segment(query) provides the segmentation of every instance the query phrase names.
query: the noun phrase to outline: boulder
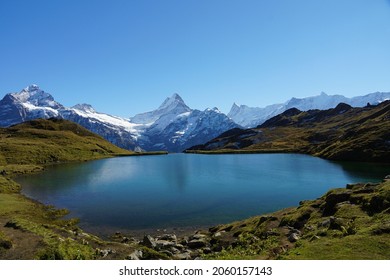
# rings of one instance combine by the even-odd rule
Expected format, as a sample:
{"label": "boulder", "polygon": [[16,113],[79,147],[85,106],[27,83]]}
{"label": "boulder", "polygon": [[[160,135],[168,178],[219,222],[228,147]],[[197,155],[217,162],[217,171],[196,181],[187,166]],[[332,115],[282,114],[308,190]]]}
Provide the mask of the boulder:
{"label": "boulder", "polygon": [[177,241],[177,236],[174,234],[165,234],[157,238],[160,240],[164,240],[174,242],[176,243]]}
{"label": "boulder", "polygon": [[201,239],[205,239],[206,237],[206,235],[198,233],[196,234],[195,234],[189,238],[191,239],[189,240],[194,240],[194,239],[196,240]]}
{"label": "boulder", "polygon": [[160,250],[163,249],[169,249],[175,246],[176,244],[177,243],[165,240],[156,240],[155,243],[155,248]]}
{"label": "boulder", "polygon": [[156,247],[156,243],[154,238],[149,235],[145,235],[142,242],[140,243],[143,245],[149,248],[154,248]]}
{"label": "boulder", "polygon": [[205,247],[208,245],[207,241],[205,239],[201,238],[202,239],[193,239],[188,242],[187,246],[192,249],[197,249]]}

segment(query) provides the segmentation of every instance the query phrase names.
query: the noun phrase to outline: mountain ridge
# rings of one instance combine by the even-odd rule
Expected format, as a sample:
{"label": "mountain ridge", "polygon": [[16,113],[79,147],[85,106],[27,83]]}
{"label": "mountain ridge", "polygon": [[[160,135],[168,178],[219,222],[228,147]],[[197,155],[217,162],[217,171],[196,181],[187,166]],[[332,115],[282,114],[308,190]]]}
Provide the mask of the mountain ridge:
{"label": "mountain ridge", "polygon": [[340,103],[345,103],[355,107],[365,107],[368,103],[374,105],[387,100],[390,100],[390,92],[376,92],[360,96],[357,96],[349,98],[342,95],[329,95],[323,92],[320,95],[298,98],[293,97],[285,102],[283,103],[273,104],[262,108],[256,107],[250,107],[246,105],[241,105],[239,106],[234,102],[230,111],[227,115],[237,123],[246,128],[255,127],[261,124],[272,117],[277,115],[289,109],[294,108],[300,109],[302,111],[307,111],[313,109],[320,109],[324,110],[336,107]]}
{"label": "mountain ridge", "polygon": [[334,108],[325,110],[317,110],[301,111],[295,108],[290,109],[268,120],[260,126],[250,129],[240,129],[225,133],[202,145],[192,147],[185,152],[206,153],[246,153],[279,152],[305,153],[334,160],[390,162],[390,101],[385,101],[377,105],[372,105],[360,108],[341,103]]}
{"label": "mountain ridge", "polygon": [[[187,106],[182,98],[176,93],[169,97],[155,110],[139,114],[127,119],[98,112],[89,104],[78,104],[72,107],[66,107],[55,101],[52,95],[42,90],[38,86],[33,84],[25,88],[21,92],[7,94],[0,102],[0,126],[4,127],[39,118],[47,119],[54,117],[69,120],[79,124],[91,131],[100,135],[112,143],[120,147],[131,150],[144,151],[163,150],[173,152],[180,152],[193,145],[203,143],[215,137],[225,131],[238,126],[224,114],[215,109],[211,115],[208,110],[202,111],[192,109]],[[208,126],[203,128],[202,123]],[[209,122],[204,122],[205,118]]]}

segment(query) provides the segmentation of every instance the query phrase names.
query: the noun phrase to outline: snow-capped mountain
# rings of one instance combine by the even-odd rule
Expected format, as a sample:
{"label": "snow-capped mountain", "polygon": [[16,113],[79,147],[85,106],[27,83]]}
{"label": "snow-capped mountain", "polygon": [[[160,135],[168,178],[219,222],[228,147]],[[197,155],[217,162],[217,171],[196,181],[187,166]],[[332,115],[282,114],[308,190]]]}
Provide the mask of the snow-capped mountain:
{"label": "snow-capped mountain", "polygon": [[20,92],[7,94],[0,102],[0,126],[6,127],[26,121],[38,118],[48,118],[57,117],[66,119],[75,122],[100,135],[109,141],[121,147],[129,149],[136,149],[136,140],[138,136],[137,125],[131,123],[125,119],[101,113],[96,112],[91,105],[81,104],[75,106],[71,108],[67,108],[54,100],[53,96],[42,90],[36,85],[31,85]]}
{"label": "snow-capped mountain", "polygon": [[319,109],[323,110],[327,109],[334,108],[341,102],[351,105],[353,107],[363,107],[369,104],[374,105],[390,99],[390,92],[378,92],[356,97],[350,98],[340,95],[328,95],[322,92],[320,95],[304,98],[293,98],[283,103],[270,105],[262,108],[254,107],[249,107],[245,105],[238,106],[235,102],[227,116],[240,125],[247,128],[254,127],[261,124],[267,120],[289,109],[294,108],[304,111],[315,109]]}
{"label": "snow-capped mountain", "polygon": [[166,99],[159,108],[153,111],[136,115],[130,118],[131,122],[143,125],[143,131],[139,141],[141,147],[146,150],[167,150],[173,152],[179,152],[194,145],[194,143],[203,143],[217,136],[225,131],[239,126],[216,108],[203,111],[190,109],[179,95],[175,93],[174,95]]}
{"label": "snow-capped mountain", "polygon": [[156,121],[163,116],[167,119],[174,117],[183,113],[190,112],[191,110],[184,102],[182,98],[176,93],[171,96],[173,97],[168,98],[160,105],[158,109],[149,112],[138,114],[130,118],[130,120],[132,123],[148,125],[148,124],[152,124]]}
{"label": "snow-capped mountain", "polygon": [[173,116],[170,114],[161,116],[159,119],[147,128],[140,139],[144,148],[148,150],[166,150],[174,152],[180,152],[194,145],[207,142],[226,131],[239,126],[224,114],[220,112],[217,108],[202,110],[192,110]]}
{"label": "snow-capped mountain", "polygon": [[20,92],[7,94],[0,102],[0,126],[8,126],[29,120],[39,118],[46,118],[57,117],[60,115],[58,111],[64,107],[61,104],[57,103],[51,95],[39,89],[38,85],[31,85]]}
{"label": "snow-capped mountain", "polygon": [[7,94],[0,102],[0,126],[5,127],[36,118],[44,118],[59,117],[75,122],[100,135],[109,141],[121,147],[134,150],[164,150],[178,152],[197,144],[201,144],[210,140],[225,131],[239,126],[229,118],[215,108],[202,111],[190,109],[178,94],[166,99],[159,108],[153,111],[136,115],[129,119],[121,118],[98,112],[90,104],[79,104],[72,107],[65,107],[54,100],[52,96],[40,89],[35,84],[24,89],[20,92]]}

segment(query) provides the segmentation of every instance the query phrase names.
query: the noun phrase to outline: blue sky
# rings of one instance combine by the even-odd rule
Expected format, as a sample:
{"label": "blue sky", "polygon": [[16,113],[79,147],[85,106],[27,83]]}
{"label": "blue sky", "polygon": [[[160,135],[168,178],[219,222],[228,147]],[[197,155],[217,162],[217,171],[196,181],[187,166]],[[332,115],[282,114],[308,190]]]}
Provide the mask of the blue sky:
{"label": "blue sky", "polygon": [[191,108],[203,109],[215,106],[227,114],[233,102],[261,107],[286,100],[292,97],[302,97],[316,95],[323,91],[329,94],[342,94],[346,96],[362,95],[377,91],[390,91],[390,1],[384,0],[243,0],[239,1],[225,0],[113,0],[109,1],[39,0],[32,1],[10,0],[0,0],[0,95],[18,91],[30,84],[34,83],[54,95],[55,99],[67,106],[83,103],[90,103],[99,111],[125,117],[156,108],[168,96],[178,92]]}

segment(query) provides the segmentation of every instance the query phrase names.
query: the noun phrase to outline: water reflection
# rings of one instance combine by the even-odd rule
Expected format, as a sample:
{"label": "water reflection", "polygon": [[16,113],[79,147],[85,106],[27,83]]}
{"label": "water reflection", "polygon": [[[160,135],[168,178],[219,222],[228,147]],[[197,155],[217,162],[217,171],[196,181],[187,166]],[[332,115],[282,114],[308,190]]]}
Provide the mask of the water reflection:
{"label": "water reflection", "polygon": [[161,176],[167,180],[168,185],[181,192],[184,191],[187,186],[189,175],[190,169],[188,159],[185,155],[180,154],[173,160],[168,160],[162,163],[162,172],[166,174],[166,176]]}
{"label": "water reflection", "polygon": [[69,164],[51,167],[44,173],[21,177],[16,180],[22,184],[24,194],[43,202],[70,209],[74,215],[80,217],[84,226],[138,229],[148,227],[157,227],[207,225],[230,222],[239,219],[297,205],[300,200],[313,199],[323,194],[331,187],[341,187],[350,182],[380,180],[388,173],[390,165],[342,163],[328,161],[306,155],[286,154],[228,155],[202,155],[174,154],[165,156],[129,157],[107,159],[78,164]]}
{"label": "water reflection", "polygon": [[333,161],[332,163],[342,168],[342,169],[348,176],[355,177],[363,177],[369,180],[378,181],[382,180],[385,176],[390,174],[390,164],[367,163],[355,162],[339,162]]}

